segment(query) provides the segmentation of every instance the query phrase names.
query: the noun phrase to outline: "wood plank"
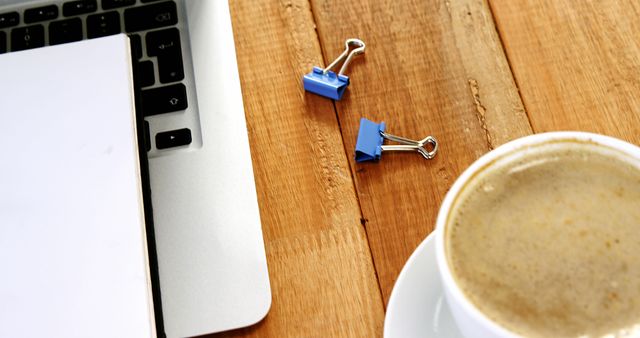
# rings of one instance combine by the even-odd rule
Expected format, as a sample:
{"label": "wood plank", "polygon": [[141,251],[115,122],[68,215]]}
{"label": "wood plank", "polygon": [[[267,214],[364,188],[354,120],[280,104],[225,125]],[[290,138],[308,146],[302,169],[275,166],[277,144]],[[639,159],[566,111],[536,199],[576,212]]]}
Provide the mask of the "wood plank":
{"label": "wood plank", "polygon": [[[367,233],[384,299],[386,303],[398,274],[411,252],[433,229],[440,202],[455,179],[469,164],[490,149],[508,140],[530,133],[530,128],[494,27],[488,5],[480,0],[415,2],[411,1],[361,1],[311,0],[325,59],[329,62],[343,51],[345,38],[358,37],[368,44],[365,56],[354,59],[347,72],[352,81],[344,97],[336,105],[344,141],[356,182],[358,196],[366,223]],[[417,139],[430,134],[440,141],[440,149],[436,159],[428,161],[416,154],[384,154],[380,163],[355,164],[353,158],[360,117],[387,122],[389,133]]]}
{"label": "wood plank", "polygon": [[640,84],[638,80],[640,72],[640,22],[640,2],[606,0],[600,1],[525,1],[491,0],[491,5],[525,105],[535,131],[540,132],[556,130],[581,130],[607,134],[640,144]]}
{"label": "wood plank", "polygon": [[235,0],[230,2],[238,61],[249,133],[273,297],[272,307],[266,319],[254,327],[216,335],[222,337],[367,337],[380,336],[383,322],[383,306],[364,229],[360,221],[361,215],[332,102],[304,93],[300,77],[314,65],[323,62],[308,1],[304,0],[265,2]]}

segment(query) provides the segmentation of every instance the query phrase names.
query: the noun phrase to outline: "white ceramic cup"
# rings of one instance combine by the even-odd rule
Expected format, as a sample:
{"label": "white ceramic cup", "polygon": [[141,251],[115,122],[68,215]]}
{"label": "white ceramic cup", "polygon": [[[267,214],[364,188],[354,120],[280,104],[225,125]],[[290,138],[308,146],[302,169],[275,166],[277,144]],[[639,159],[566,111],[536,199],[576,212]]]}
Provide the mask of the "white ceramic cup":
{"label": "white ceramic cup", "polygon": [[492,170],[501,159],[520,157],[525,158],[533,154],[544,152],[546,147],[575,143],[575,141],[585,141],[596,146],[597,150],[613,156],[624,157],[627,161],[631,158],[640,171],[640,148],[629,143],[610,137],[596,134],[581,132],[552,132],[532,135],[515,140],[501,146],[481,157],[462,173],[447,194],[440,208],[436,223],[435,235],[436,259],[445,294],[445,298],[460,330],[466,338],[470,338],[519,337],[519,336],[491,320],[480,311],[464,294],[456,282],[449,267],[445,251],[445,229],[455,200],[467,183],[480,173]]}

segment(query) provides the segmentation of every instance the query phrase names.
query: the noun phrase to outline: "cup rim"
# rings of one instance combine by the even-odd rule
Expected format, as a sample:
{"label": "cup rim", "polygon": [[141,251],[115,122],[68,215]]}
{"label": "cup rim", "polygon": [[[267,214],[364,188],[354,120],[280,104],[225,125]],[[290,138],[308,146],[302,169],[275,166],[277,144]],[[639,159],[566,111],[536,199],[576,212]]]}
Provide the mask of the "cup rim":
{"label": "cup rim", "polygon": [[520,336],[497,323],[483,313],[466,297],[454,278],[447,260],[445,250],[445,234],[446,222],[456,198],[469,181],[478,173],[490,167],[492,163],[500,159],[530,147],[552,142],[573,141],[591,143],[598,146],[603,146],[620,151],[640,161],[640,147],[613,137],[593,133],[577,131],[559,131],[534,134],[513,140],[494,149],[483,155],[462,172],[446,195],[441,205],[437,216],[435,230],[436,261],[440,276],[443,282],[443,288],[460,308],[476,322],[501,337],[520,337]]}

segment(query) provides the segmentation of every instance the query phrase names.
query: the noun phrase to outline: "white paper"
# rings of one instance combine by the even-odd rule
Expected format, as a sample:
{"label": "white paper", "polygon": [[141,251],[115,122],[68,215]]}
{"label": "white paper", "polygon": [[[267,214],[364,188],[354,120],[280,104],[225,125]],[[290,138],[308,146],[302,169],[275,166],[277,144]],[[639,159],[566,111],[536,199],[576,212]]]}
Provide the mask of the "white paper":
{"label": "white paper", "polygon": [[126,35],[117,36],[0,55],[0,337],[149,337],[155,334],[139,172],[129,45]]}

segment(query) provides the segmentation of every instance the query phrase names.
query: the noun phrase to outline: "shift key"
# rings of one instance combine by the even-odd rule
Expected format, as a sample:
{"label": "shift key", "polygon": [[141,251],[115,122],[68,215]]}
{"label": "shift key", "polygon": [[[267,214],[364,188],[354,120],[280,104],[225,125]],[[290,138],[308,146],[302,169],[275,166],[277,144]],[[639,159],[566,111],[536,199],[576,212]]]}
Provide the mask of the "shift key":
{"label": "shift key", "polygon": [[182,83],[168,86],[144,90],[141,93],[141,102],[144,116],[148,116],[184,110],[188,107],[186,95],[186,88]]}

